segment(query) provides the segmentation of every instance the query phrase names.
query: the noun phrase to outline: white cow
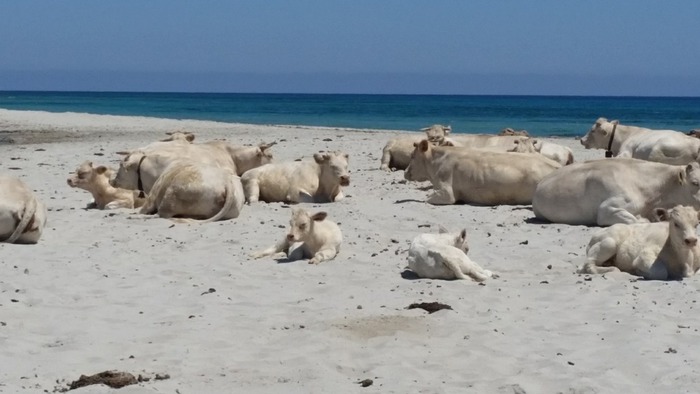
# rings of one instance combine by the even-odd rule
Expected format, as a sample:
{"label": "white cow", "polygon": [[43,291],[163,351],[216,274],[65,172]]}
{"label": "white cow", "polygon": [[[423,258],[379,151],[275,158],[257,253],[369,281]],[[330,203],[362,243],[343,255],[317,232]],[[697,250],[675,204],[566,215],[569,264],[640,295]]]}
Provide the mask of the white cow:
{"label": "white cow", "polygon": [[533,209],[537,218],[557,223],[607,226],[618,223],[631,223],[654,220],[654,207],[658,207],[668,209],[677,205],[687,205],[700,208],[700,165],[694,162],[686,166],[677,166],[633,159],[614,158],[589,161],[566,166],[548,176],[538,184],[533,199]]}
{"label": "white cow", "polygon": [[616,157],[625,157],[677,165],[687,164],[693,161],[697,161],[700,154],[700,140],[689,136],[681,132],[670,130],[655,130],[638,127],[621,125],[618,121],[609,121],[604,118],[599,118],[593,126],[581,140],[581,144],[588,149],[607,149]]}
{"label": "white cow", "polygon": [[571,149],[567,147],[546,141],[542,141],[531,138],[521,140],[517,140],[514,142],[515,146],[507,151],[509,152],[526,153],[539,153],[552,160],[564,165],[572,164],[574,161],[573,153]]}
{"label": "white cow", "polygon": [[116,187],[142,191],[148,194],[158,178],[170,164],[176,161],[183,160],[194,163],[229,168],[238,175],[242,174],[241,170],[246,170],[271,162],[273,158],[269,148],[274,144],[262,144],[258,146],[246,147],[234,146],[222,141],[217,141],[201,144],[192,144],[180,141],[173,141],[169,142],[158,142],[131,152],[117,152],[125,155],[121,162],[116,176],[112,183]]}
{"label": "white cow", "polygon": [[289,231],[285,238],[273,246],[259,252],[251,253],[251,257],[257,259],[262,257],[275,255],[286,256],[291,261],[302,259],[309,259],[308,264],[317,264],[324,261],[333,259],[339,252],[342,241],[342,233],[337,224],[327,219],[327,212],[321,212],[312,214],[300,208],[296,208],[292,212]]}
{"label": "white cow", "polygon": [[311,160],[267,164],[250,170],[243,174],[242,179],[247,203],[254,203],[260,200],[268,202],[286,202],[290,203],[307,202],[332,202],[339,201],[344,197],[340,186],[348,186],[350,182],[348,167],[349,154],[337,151],[328,153],[316,153]]}
{"label": "white cow", "polygon": [[530,204],[537,183],[547,175],[561,167],[561,165],[539,154],[515,153],[502,153],[452,147],[433,147],[425,140],[417,144],[409,166],[404,174],[406,179],[412,181],[430,180],[435,191],[426,201],[431,204],[441,205],[459,202],[488,205],[513,204]]}
{"label": "white cow", "polygon": [[592,274],[622,271],[654,280],[680,279],[694,275],[700,267],[700,250],[696,231],[699,221],[699,212],[693,207],[677,206],[669,210],[661,208],[655,209],[659,219],[666,222],[629,224],[617,224],[597,231],[592,237],[586,250],[587,261],[579,272]]}
{"label": "white cow", "polygon": [[104,166],[93,167],[92,161],[86,161],[78,167],[73,175],[66,180],[70,187],[83,189],[91,193],[93,197],[95,207],[99,209],[133,208],[137,208],[143,205],[144,199],[138,197],[138,191],[118,188],[113,187],[110,183],[110,178],[113,171]]}
{"label": "white cow", "polygon": [[154,185],[141,208],[140,213],[150,215],[157,214],[163,218],[188,218],[197,220],[176,220],[182,222],[210,222],[238,217],[244,203],[244,195],[240,179],[231,169],[211,165],[190,163],[184,160],[172,163],[157,180]]}
{"label": "white cow", "polygon": [[469,249],[466,237],[466,229],[458,233],[422,234],[415,237],[410,246],[407,259],[409,268],[420,277],[436,279],[471,279],[481,282],[493,276],[492,272],[481,267],[467,256]]}
{"label": "white cow", "polygon": [[45,205],[37,199],[33,192],[19,179],[5,175],[0,175],[0,242],[30,244],[34,244],[38,242],[45,226],[47,215],[47,211]]}
{"label": "white cow", "polygon": [[411,154],[414,148],[413,144],[427,138],[433,145],[442,145],[446,138],[451,133],[451,126],[445,126],[436,124],[420,130],[425,132],[425,136],[421,135],[411,136],[403,136],[391,139],[384,147],[382,156],[380,169],[385,171],[396,170],[403,170],[409,165]]}

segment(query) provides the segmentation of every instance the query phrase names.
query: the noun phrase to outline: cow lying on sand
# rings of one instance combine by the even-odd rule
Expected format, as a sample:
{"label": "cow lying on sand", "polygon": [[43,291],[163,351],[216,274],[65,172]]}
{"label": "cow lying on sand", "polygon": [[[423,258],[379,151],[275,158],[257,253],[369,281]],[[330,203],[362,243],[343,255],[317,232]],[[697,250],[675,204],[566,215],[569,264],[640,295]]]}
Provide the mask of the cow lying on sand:
{"label": "cow lying on sand", "polygon": [[211,165],[230,169],[240,176],[246,170],[271,162],[273,158],[269,148],[274,144],[262,144],[256,147],[234,146],[222,141],[214,141],[202,144],[193,144],[173,141],[168,143],[160,142],[129,152],[117,152],[125,156],[120,163],[119,169],[115,178],[112,182],[113,186],[133,190],[138,190],[148,194],[156,181],[169,165],[176,161],[185,160],[194,163]]}
{"label": "cow lying on sand", "polygon": [[541,141],[531,138],[521,140],[517,140],[514,142],[515,146],[507,151],[509,152],[526,153],[538,153],[562,165],[568,165],[574,163],[573,151],[568,147],[544,141]]}
{"label": "cow lying on sand", "polygon": [[514,204],[530,204],[537,183],[547,175],[561,167],[561,165],[538,154],[516,153],[501,153],[453,147],[433,147],[425,139],[416,145],[409,167],[404,174],[406,179],[412,181],[430,180],[435,192],[428,198],[427,203],[438,205],[452,204],[459,202],[487,205]]}
{"label": "cow lying on sand", "polygon": [[680,279],[694,275],[700,267],[700,250],[696,231],[699,221],[699,214],[696,208],[677,206],[669,210],[659,208],[655,211],[661,223],[617,224],[600,230],[593,235],[586,250],[587,261],[579,272],[597,274],[618,271],[622,271],[654,280]]}
{"label": "cow lying on sand", "polygon": [[444,279],[471,279],[480,282],[494,276],[492,272],[481,267],[467,256],[469,249],[466,237],[466,229],[458,233],[422,234],[414,238],[410,246],[407,259],[409,268],[421,278]]}
{"label": "cow lying on sand", "polygon": [[312,215],[305,210],[297,208],[293,210],[288,233],[285,238],[276,244],[262,251],[253,253],[249,256],[256,259],[267,256],[285,254],[290,261],[302,259],[309,259],[308,264],[317,264],[324,261],[333,259],[339,252],[342,241],[342,233],[337,224],[327,219],[327,212],[319,212]]}
{"label": "cow lying on sand", "polygon": [[47,211],[45,205],[37,199],[33,192],[19,179],[5,175],[0,175],[0,242],[30,244],[34,244],[38,242],[45,226],[47,215]]}
{"label": "cow lying on sand", "polygon": [[225,168],[204,164],[195,164],[184,161],[177,161],[167,167],[155,183],[141,208],[140,213],[149,215],[156,214],[163,218],[188,218],[197,220],[180,219],[179,222],[209,222],[237,218],[244,204],[244,195],[240,179],[230,168]]}
{"label": "cow lying on sand", "polygon": [[99,209],[133,208],[137,208],[143,205],[144,199],[138,197],[138,191],[118,188],[113,187],[110,183],[110,177],[113,171],[104,166],[93,167],[92,161],[86,161],[78,167],[73,175],[66,180],[70,187],[83,189],[91,193],[93,197],[95,207]]}
{"label": "cow lying on sand", "polygon": [[443,145],[446,138],[451,133],[451,126],[445,126],[437,124],[421,129],[425,132],[425,136],[421,135],[415,136],[405,136],[397,137],[388,141],[383,150],[380,169],[385,171],[396,170],[405,170],[410,162],[411,153],[413,152],[413,144],[422,140],[426,139],[434,145]]}
{"label": "cow lying on sand", "polygon": [[537,218],[552,222],[576,225],[592,225],[607,226],[618,223],[632,223],[643,221],[655,220],[654,207],[669,209],[677,205],[686,205],[700,208],[700,165],[694,162],[690,164],[678,166],[633,159],[623,159],[615,158],[583,162],[566,166],[544,178],[537,186],[532,202],[534,213]]}
{"label": "cow lying on sand", "polygon": [[681,132],[670,130],[655,130],[639,127],[621,125],[618,121],[609,121],[604,118],[599,118],[590,130],[580,141],[588,149],[607,149],[614,157],[625,157],[677,165],[687,164],[697,160],[700,155],[700,139],[693,138]]}
{"label": "cow lying on sand", "polygon": [[242,179],[247,203],[254,203],[260,200],[267,202],[285,202],[289,203],[308,202],[331,202],[340,201],[344,196],[340,186],[348,186],[350,182],[348,167],[349,154],[337,151],[329,153],[315,153],[312,160],[303,160],[299,161],[267,164],[250,170],[243,174]]}

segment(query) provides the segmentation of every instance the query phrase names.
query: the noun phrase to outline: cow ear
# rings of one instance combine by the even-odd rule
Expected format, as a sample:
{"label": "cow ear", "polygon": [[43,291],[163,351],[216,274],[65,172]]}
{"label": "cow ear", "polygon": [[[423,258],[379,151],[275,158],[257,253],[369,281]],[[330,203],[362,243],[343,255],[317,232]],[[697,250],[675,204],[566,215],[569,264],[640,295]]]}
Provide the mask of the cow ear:
{"label": "cow ear", "polygon": [[656,216],[659,221],[668,221],[669,219],[667,210],[663,208],[656,208],[654,211],[655,216]]}
{"label": "cow ear", "polygon": [[686,179],[686,173],[693,169],[692,168],[690,165],[688,165],[685,170],[681,170],[678,174],[678,183],[680,184],[684,184]]}
{"label": "cow ear", "polygon": [[443,128],[444,132],[446,135],[450,133],[451,131],[452,130],[450,125],[447,126]]}
{"label": "cow ear", "polygon": [[313,156],[316,163],[320,164],[324,162],[324,157],[323,155],[319,153],[315,153]]}
{"label": "cow ear", "polygon": [[619,124],[619,120],[613,120],[609,122],[614,125],[618,125]]}
{"label": "cow ear", "polygon": [[430,129],[430,127],[424,127],[426,128],[421,128],[420,131],[426,131]]}
{"label": "cow ear", "polygon": [[349,154],[347,153],[343,153],[343,157],[344,156],[346,160],[349,160]]}
{"label": "cow ear", "polygon": [[519,140],[515,140],[514,143],[515,145],[519,145],[521,141]]}
{"label": "cow ear", "polygon": [[422,140],[419,145],[419,147],[422,152],[426,152],[429,148],[429,142],[426,140]]}
{"label": "cow ear", "polygon": [[193,142],[195,139],[195,135],[191,133],[187,133],[185,139],[189,142]]}
{"label": "cow ear", "polygon": [[601,126],[603,123],[607,122],[607,119],[603,117],[601,117],[596,120],[596,124],[597,126]]}
{"label": "cow ear", "polygon": [[256,150],[256,156],[258,157],[262,157],[264,154],[263,150],[259,147]]}
{"label": "cow ear", "polygon": [[449,233],[449,230],[442,225],[439,225],[439,234]]}
{"label": "cow ear", "polygon": [[466,233],[466,229],[462,229],[460,233],[459,232],[458,241],[461,243],[465,242],[467,234]]}
{"label": "cow ear", "polygon": [[107,167],[105,166],[98,166],[95,170],[97,174],[102,174],[106,172],[107,171]]}
{"label": "cow ear", "polygon": [[314,221],[322,221],[327,217],[327,213],[325,212],[319,212],[317,213],[316,213],[310,218]]}
{"label": "cow ear", "polygon": [[128,156],[131,152],[127,151],[118,151],[114,153],[116,153],[116,154],[124,156]]}

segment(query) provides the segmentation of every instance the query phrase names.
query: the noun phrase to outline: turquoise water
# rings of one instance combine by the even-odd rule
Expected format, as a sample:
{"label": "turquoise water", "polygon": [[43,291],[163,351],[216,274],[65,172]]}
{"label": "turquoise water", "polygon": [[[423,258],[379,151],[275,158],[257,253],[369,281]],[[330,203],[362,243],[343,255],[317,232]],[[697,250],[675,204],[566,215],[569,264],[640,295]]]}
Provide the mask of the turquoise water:
{"label": "turquoise water", "polygon": [[196,119],[258,124],[277,124],[400,130],[417,130],[435,123],[452,125],[454,131],[472,133],[483,132],[492,133],[508,127],[527,130],[535,136],[582,136],[600,116],[618,120],[625,124],[684,131],[700,127],[700,98],[636,97],[512,96],[374,95],[266,94],[148,93],[55,92],[0,92],[0,108],[22,110],[144,116],[180,119]]}

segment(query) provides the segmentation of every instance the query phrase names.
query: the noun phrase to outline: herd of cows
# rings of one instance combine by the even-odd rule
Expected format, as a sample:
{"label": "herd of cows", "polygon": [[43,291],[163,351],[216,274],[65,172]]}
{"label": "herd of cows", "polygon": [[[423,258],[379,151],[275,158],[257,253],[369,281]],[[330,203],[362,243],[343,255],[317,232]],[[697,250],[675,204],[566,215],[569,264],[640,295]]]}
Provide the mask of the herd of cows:
{"label": "herd of cows", "polygon": [[[501,135],[453,135],[450,128],[437,124],[423,130],[426,135],[398,137],[389,141],[382,151],[381,170],[403,170],[406,181],[430,181],[433,190],[425,202],[436,205],[462,203],[482,205],[531,205],[538,220],[575,225],[604,226],[593,234],[586,251],[587,261],[579,270],[583,273],[602,273],[621,270],[650,279],[680,279],[693,275],[700,267],[700,252],[696,232],[700,214],[700,139],[672,130],[654,130],[624,125],[600,117],[580,141],[587,149],[605,149],[608,158],[575,163],[571,149],[509,130]],[[97,209],[139,208],[141,214],[158,216],[179,222],[209,222],[237,218],[246,203],[269,202],[302,203],[332,203],[344,198],[342,187],[349,185],[348,154],[339,151],[315,153],[312,158],[286,162],[273,161],[270,143],[257,146],[235,146],[221,140],[195,144],[193,134],[177,132],[163,140],[120,154],[124,155],[117,171],[85,161],[67,181],[68,185],[90,191]],[[467,258],[468,247],[464,230],[458,233],[422,234],[414,239],[409,249],[408,266],[420,277],[484,280],[495,275]],[[282,253],[292,260],[305,258],[314,264],[336,257],[343,239],[340,228],[322,212],[312,213],[297,207],[292,212],[288,234],[270,248],[251,254],[253,259]],[[0,241],[11,243],[38,243],[46,220],[46,207],[21,180],[0,174]]]}

